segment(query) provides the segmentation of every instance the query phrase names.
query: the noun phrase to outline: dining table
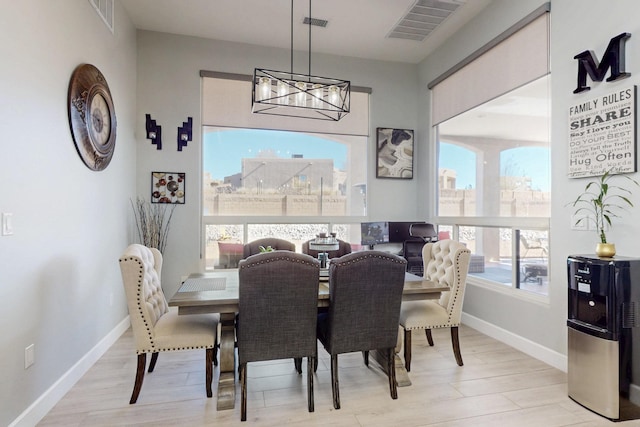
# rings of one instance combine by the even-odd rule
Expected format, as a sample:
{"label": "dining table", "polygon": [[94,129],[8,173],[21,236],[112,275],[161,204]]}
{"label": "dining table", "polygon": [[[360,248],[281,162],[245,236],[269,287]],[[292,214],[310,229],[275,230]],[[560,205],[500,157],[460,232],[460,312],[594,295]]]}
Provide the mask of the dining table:
{"label": "dining table", "polygon": [[[217,398],[217,410],[233,409],[235,405],[236,360],[235,343],[235,327],[236,315],[239,311],[239,276],[238,269],[223,269],[202,273],[194,273],[182,278],[180,287],[169,301],[169,306],[178,307],[178,314],[183,315],[207,313],[220,313],[220,338],[219,365],[220,371]],[[450,290],[446,285],[441,285],[406,272],[403,294],[403,301],[434,299],[438,299],[443,291]],[[411,385],[408,374],[401,359],[398,355],[402,345],[401,338],[403,334],[399,333],[395,356],[396,376],[399,387]],[[318,307],[329,307],[329,292],[328,269],[321,269],[318,290]],[[371,351],[371,358],[377,362],[384,371],[386,365],[382,352]]]}

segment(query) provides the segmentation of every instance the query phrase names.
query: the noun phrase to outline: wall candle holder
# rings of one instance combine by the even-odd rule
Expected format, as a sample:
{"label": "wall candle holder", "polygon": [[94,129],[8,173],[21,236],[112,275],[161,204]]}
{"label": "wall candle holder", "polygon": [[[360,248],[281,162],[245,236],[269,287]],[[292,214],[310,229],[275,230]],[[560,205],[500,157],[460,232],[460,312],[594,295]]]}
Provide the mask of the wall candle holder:
{"label": "wall candle holder", "polygon": [[177,134],[177,151],[182,151],[182,148],[187,146],[187,142],[192,141],[192,117],[188,117],[187,122],[183,122],[182,127],[178,127]]}
{"label": "wall candle holder", "polygon": [[157,125],[156,120],[152,119],[150,114],[146,114],[146,124],[145,122],[146,130],[146,138],[150,140],[152,144],[156,145],[158,151],[162,149],[161,132],[161,126]]}

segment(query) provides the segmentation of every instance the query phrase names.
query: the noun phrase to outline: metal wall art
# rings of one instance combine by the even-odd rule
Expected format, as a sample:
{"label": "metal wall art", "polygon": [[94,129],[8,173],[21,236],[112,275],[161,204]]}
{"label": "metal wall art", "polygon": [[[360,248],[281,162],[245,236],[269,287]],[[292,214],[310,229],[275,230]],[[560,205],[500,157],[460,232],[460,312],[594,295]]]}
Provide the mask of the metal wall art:
{"label": "metal wall art", "polygon": [[185,204],[185,173],[171,172],[152,172],[151,203]]}

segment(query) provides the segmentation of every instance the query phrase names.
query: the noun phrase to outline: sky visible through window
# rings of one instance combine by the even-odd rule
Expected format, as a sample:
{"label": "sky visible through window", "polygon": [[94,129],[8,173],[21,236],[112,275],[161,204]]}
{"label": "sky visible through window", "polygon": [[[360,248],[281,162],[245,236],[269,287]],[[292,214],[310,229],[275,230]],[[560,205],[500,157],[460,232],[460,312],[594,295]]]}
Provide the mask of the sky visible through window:
{"label": "sky visible through window", "polygon": [[[531,189],[546,192],[550,191],[549,150],[545,147],[519,147],[514,149],[506,150],[501,153],[501,175],[520,176],[531,177]],[[476,164],[475,155],[471,150],[452,144],[441,142],[439,148],[440,152],[439,159],[439,169],[450,169],[456,171],[456,189],[466,189],[476,188]]]}
{"label": "sky visible through window", "polygon": [[226,177],[241,172],[241,159],[261,157],[274,158],[290,158],[294,155],[301,155],[306,159],[334,159],[334,168],[341,170],[345,168],[347,157],[347,146],[343,144],[320,137],[299,132],[294,132],[248,129],[229,129],[212,132],[205,132],[203,149],[204,161],[204,172],[210,173],[211,179],[222,180]]}

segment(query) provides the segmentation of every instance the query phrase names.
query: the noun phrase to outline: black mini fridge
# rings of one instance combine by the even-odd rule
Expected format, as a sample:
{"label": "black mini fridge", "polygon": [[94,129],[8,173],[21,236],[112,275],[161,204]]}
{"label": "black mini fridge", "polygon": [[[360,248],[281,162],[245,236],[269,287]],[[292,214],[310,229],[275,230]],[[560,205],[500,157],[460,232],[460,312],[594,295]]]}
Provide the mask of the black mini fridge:
{"label": "black mini fridge", "polygon": [[606,258],[584,255],[568,256],[568,394],[574,401],[595,412],[612,420],[619,421],[640,418],[640,327],[640,259],[622,257]]}

